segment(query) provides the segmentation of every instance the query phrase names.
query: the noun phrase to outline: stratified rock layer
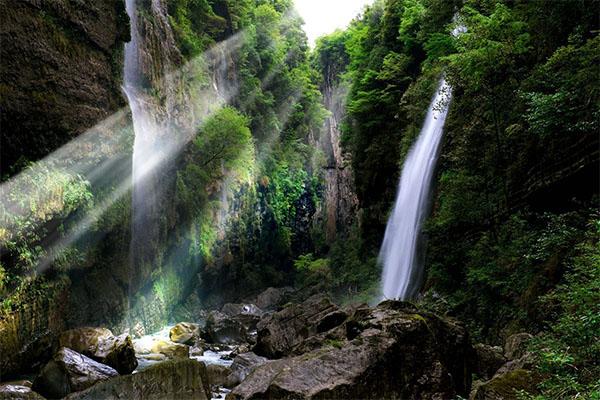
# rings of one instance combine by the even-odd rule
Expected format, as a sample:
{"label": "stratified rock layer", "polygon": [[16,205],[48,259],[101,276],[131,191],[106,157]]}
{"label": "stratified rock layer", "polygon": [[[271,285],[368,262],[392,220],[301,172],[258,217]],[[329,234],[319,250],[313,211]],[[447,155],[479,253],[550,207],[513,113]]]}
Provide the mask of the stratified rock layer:
{"label": "stratified rock layer", "polygon": [[[304,340],[311,345],[296,344],[294,354],[305,348],[312,350],[293,357],[269,361],[255,368],[228,396],[227,400],[272,399],[340,399],[344,398],[379,399],[383,398],[430,399],[454,398],[458,395],[466,396],[470,386],[470,373],[469,358],[472,351],[466,331],[456,322],[430,314],[419,312],[407,303],[391,301],[385,301],[375,308],[361,307],[352,310],[346,321],[330,330],[316,333]],[[314,310],[314,299],[310,299],[300,306],[307,311],[306,320]],[[288,325],[294,322],[288,319],[279,322]],[[259,343],[264,340],[259,332]],[[268,324],[274,325],[272,318]]]}

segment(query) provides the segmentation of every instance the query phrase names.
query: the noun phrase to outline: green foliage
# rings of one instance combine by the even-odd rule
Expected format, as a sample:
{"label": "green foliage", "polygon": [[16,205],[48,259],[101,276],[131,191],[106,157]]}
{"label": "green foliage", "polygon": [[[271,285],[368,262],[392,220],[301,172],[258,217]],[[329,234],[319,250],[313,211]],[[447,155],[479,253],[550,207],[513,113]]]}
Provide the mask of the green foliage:
{"label": "green foliage", "polygon": [[546,378],[540,385],[541,395],[533,398],[540,399],[593,398],[600,393],[600,383],[597,379],[600,373],[600,225],[599,220],[592,220],[586,239],[577,245],[574,256],[568,259],[564,282],[540,299],[548,316],[548,331],[535,339],[531,349],[537,356],[537,370]]}
{"label": "green foliage", "polygon": [[[35,274],[37,265],[48,254],[41,242],[48,233],[47,226],[55,225],[54,231],[60,234],[64,231],[64,224],[78,212],[91,208],[93,204],[93,196],[88,182],[79,176],[38,164],[29,167],[22,172],[18,181],[3,186],[3,198],[7,200],[0,205],[0,242],[5,252],[3,256],[3,287],[14,289],[25,275]],[[61,257],[66,262],[69,248]]]}

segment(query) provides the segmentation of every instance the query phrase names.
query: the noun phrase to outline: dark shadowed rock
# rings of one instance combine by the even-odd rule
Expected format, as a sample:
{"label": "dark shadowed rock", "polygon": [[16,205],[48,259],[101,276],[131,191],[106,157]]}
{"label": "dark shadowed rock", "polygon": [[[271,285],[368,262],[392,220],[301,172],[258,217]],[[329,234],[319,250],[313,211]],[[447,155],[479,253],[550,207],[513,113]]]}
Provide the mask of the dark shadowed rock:
{"label": "dark shadowed rock", "polygon": [[133,344],[130,336],[125,334],[118,336],[114,336],[110,330],[104,328],[86,327],[82,327],[62,332],[59,338],[59,343],[61,347],[67,347],[107,365],[111,366],[121,374],[127,374],[132,372],[137,366],[137,361]]}
{"label": "dark shadowed rock", "polygon": [[118,375],[117,371],[107,365],[97,362],[92,359],[70,349],[62,347],[55,355],[53,359],[43,368],[39,377],[34,381],[34,389],[49,398],[57,398],[62,397],[72,391],[78,391],[83,390],[99,382]]}
{"label": "dark shadowed rock", "polygon": [[205,364],[192,360],[176,360],[165,362],[152,366],[141,372],[131,375],[120,376],[97,384],[87,390],[69,395],[67,400],[126,400],[206,400],[211,399]]}
{"label": "dark shadowed rock", "polygon": [[230,374],[230,369],[224,365],[214,364],[208,364],[206,367],[207,371],[208,381],[210,385],[216,385],[223,386],[227,381],[227,379]]}
{"label": "dark shadowed rock", "polygon": [[271,311],[276,309],[280,306],[286,303],[289,299],[293,289],[285,287],[283,288],[274,288],[270,287],[258,295],[253,303],[257,305],[261,310]]}
{"label": "dark shadowed rock", "polygon": [[170,340],[176,343],[186,344],[190,345],[194,343],[196,339],[198,339],[200,335],[200,328],[197,324],[184,322],[181,322],[174,326],[170,331],[169,336]]}
{"label": "dark shadowed rock", "polygon": [[16,381],[12,382],[7,382],[0,384],[0,399],[5,400],[45,400],[42,396],[32,390],[32,383],[29,381]]}
{"label": "dark shadowed rock", "polygon": [[[303,354],[284,359],[268,361],[257,367],[227,396],[227,400],[256,399],[357,399],[380,399],[384,398],[411,399],[448,399],[467,395],[471,376],[469,357],[472,351],[466,331],[456,322],[427,313],[418,312],[411,306],[406,306],[399,302],[387,301],[372,309],[357,308],[344,324],[353,324],[353,339],[339,338],[339,333],[348,331],[343,325],[333,329],[335,339],[327,339],[323,332],[316,335],[324,338],[320,347]],[[290,320],[283,320],[279,323],[289,324]]]}
{"label": "dark shadowed rock", "polygon": [[209,342],[224,344],[232,344],[245,342],[247,338],[247,329],[242,323],[227,315],[219,311],[211,311],[207,318],[205,330],[206,338]]}
{"label": "dark shadowed rock", "polygon": [[231,317],[245,326],[247,330],[252,330],[256,329],[256,325],[264,313],[261,309],[254,304],[249,303],[247,304],[241,304],[227,303],[222,307],[221,312]]}
{"label": "dark shadowed rock", "polygon": [[504,353],[505,357],[509,360],[514,360],[520,358],[525,355],[529,341],[534,337],[528,333],[518,333],[510,336],[506,339],[504,349]]}
{"label": "dark shadowed rock", "polygon": [[490,379],[507,361],[503,354],[503,351],[501,347],[496,347],[480,343],[473,346],[475,359],[474,362],[474,372],[484,379]]}
{"label": "dark shadowed rock", "polygon": [[259,356],[251,352],[247,352],[236,356],[230,368],[230,374],[225,384],[227,387],[232,387],[240,383],[255,369],[259,366],[267,362],[267,358]]}
{"label": "dark shadowed rock", "polygon": [[325,325],[331,325],[334,321],[330,319],[329,315],[334,312],[339,310],[327,297],[317,295],[312,297],[300,304],[291,304],[279,311],[266,316],[258,323],[257,328],[258,333],[257,342],[254,348],[254,352],[259,355],[269,358],[279,358],[290,353],[293,348],[308,337],[318,333],[319,322]]}

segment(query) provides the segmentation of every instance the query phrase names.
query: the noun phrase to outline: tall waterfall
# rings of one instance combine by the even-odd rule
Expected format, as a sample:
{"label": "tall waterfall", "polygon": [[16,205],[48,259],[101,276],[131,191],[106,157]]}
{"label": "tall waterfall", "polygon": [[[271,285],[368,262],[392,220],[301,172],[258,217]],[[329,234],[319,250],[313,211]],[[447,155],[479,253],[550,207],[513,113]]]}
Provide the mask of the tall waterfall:
{"label": "tall waterfall", "polygon": [[396,201],[391,215],[388,221],[382,246],[380,250],[379,258],[384,267],[382,281],[383,298],[391,299],[405,299],[413,297],[417,293],[421,273],[418,263],[418,240],[422,225],[426,216],[433,174],[438,156],[444,125],[451,97],[451,88],[443,77],[437,91],[429,107],[424,125],[416,142],[411,149],[407,157],[402,170]]}
{"label": "tall waterfall", "polygon": [[136,278],[139,274],[140,263],[142,263],[147,249],[151,247],[157,235],[155,223],[149,223],[148,219],[156,214],[156,192],[154,186],[153,171],[160,159],[159,148],[157,142],[159,129],[152,115],[152,108],[149,104],[145,91],[140,59],[140,48],[141,44],[136,7],[136,0],[126,0],[126,9],[130,18],[131,30],[131,40],[125,46],[124,69],[124,91],[127,97],[131,112],[134,134],[134,140],[132,161],[131,246],[130,244],[131,259],[130,284],[135,290]]}

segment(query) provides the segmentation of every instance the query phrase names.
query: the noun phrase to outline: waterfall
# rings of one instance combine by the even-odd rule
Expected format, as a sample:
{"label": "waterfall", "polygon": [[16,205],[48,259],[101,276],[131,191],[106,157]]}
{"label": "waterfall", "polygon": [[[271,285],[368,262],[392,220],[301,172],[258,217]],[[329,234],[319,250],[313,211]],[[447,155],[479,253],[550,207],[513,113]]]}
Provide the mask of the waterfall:
{"label": "waterfall", "polygon": [[417,249],[419,236],[427,211],[433,174],[438,156],[445,121],[451,97],[451,88],[443,77],[440,82],[436,93],[429,107],[423,127],[416,142],[410,150],[403,167],[399,184],[397,196],[392,213],[388,221],[382,246],[380,250],[379,259],[383,266],[382,285],[383,297],[390,299],[405,299],[413,297],[417,293],[421,273],[418,263]]}
{"label": "waterfall", "polygon": [[130,19],[131,29],[131,40],[125,46],[124,69],[124,84],[123,89],[127,97],[131,113],[134,135],[132,162],[131,242],[130,246],[131,260],[130,281],[130,290],[134,290],[137,284],[136,280],[139,275],[140,264],[144,261],[144,254],[151,254],[145,250],[150,248],[157,236],[157,225],[147,220],[156,214],[157,203],[153,171],[160,159],[160,150],[157,142],[159,130],[157,125],[153,118],[150,103],[144,88],[144,83],[140,59],[140,48],[141,44],[136,6],[136,0],[126,0],[126,9]]}

